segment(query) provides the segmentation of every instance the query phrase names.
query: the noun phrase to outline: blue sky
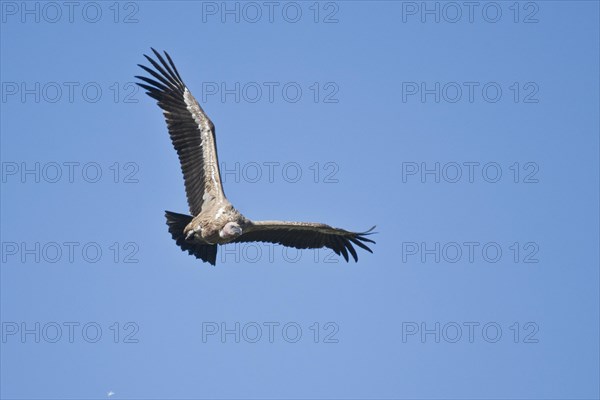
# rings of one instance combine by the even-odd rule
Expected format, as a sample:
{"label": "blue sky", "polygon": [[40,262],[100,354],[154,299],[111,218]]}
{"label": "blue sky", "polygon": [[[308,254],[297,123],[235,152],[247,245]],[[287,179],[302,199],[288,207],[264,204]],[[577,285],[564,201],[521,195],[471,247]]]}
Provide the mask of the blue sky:
{"label": "blue sky", "polygon": [[[9,399],[316,398],[599,398],[599,48],[598,3],[593,1],[476,2],[469,6],[461,2],[226,2],[162,1],[51,3],[1,1],[1,98],[2,224],[0,397]],[[327,251],[288,251],[278,246],[254,245],[221,248],[215,268],[181,252],[167,233],[163,211],[188,212],[180,169],[158,106],[131,84],[151,46],[170,52],[184,80],[215,123],[225,191],[232,203],[249,218],[318,221],[356,231],[377,225],[373,255],[360,250],[358,263],[347,264]]]}

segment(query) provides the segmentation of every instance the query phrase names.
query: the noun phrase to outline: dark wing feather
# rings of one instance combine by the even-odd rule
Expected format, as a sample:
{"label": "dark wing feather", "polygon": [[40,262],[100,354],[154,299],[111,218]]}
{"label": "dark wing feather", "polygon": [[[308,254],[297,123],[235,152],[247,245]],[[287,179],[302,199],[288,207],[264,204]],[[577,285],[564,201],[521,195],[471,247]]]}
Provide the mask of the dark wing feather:
{"label": "dark wing feather", "polygon": [[331,249],[338,255],[342,255],[347,262],[349,259],[349,253],[356,262],[358,258],[354,245],[372,253],[372,250],[368,247],[366,243],[376,243],[367,236],[373,233],[374,227],[365,232],[356,233],[333,227],[325,224],[297,222],[271,221],[257,221],[244,228],[244,233],[234,241],[237,242],[268,242],[301,249],[326,247]]}
{"label": "dark wing feather", "polygon": [[183,174],[187,198],[190,211],[193,216],[199,215],[205,202],[224,199],[224,195],[221,182],[213,123],[209,119],[183,82],[170,56],[165,52],[166,59],[156,51],[152,49],[157,61],[148,56],[144,55],[154,69],[142,65],[138,65],[152,77],[135,76],[140,80],[137,84],[146,90],[148,95],[156,100],[165,117],[170,137],[178,154]]}

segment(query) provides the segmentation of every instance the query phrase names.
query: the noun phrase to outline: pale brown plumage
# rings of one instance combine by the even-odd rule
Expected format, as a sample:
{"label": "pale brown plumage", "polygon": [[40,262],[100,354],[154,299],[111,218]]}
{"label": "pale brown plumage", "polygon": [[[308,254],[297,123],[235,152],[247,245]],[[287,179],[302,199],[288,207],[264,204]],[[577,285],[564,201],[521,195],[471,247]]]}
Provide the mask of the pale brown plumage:
{"label": "pale brown plumage", "polygon": [[211,264],[216,265],[217,245],[234,242],[269,242],[302,249],[328,247],[349,261],[349,253],[356,262],[358,258],[354,245],[372,252],[366,243],[376,243],[367,237],[375,227],[365,232],[356,233],[318,223],[274,221],[251,221],[238,212],[226,198],[222,188],[216,145],[214,124],[210,120],[183,82],[170,56],[165,52],[166,59],[152,48],[158,62],[144,55],[156,70],[137,64],[153,77],[135,76],[145,83],[138,83],[150,97],[156,99],[165,117],[170,137],[179,157],[191,216],[166,211],[167,224],[172,237],[182,249]]}

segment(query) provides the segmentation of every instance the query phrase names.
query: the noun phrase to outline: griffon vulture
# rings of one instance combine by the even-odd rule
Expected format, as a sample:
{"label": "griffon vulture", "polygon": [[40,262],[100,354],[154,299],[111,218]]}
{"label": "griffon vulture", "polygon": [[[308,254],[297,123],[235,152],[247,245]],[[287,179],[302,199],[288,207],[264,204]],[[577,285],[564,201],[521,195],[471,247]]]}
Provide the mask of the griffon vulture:
{"label": "griffon vulture", "polygon": [[166,211],[168,230],[181,249],[212,265],[216,264],[217,245],[235,242],[269,242],[300,249],[328,247],[348,261],[350,254],[356,262],[358,258],[354,245],[372,252],[365,242],[376,243],[367,237],[375,227],[365,232],[356,233],[318,223],[274,221],[252,221],[237,211],[227,199],[222,188],[215,138],[215,127],[184,83],[170,56],[165,52],[166,59],[152,48],[156,60],[144,55],[154,69],[137,64],[152,77],[135,76],[144,83],[137,83],[148,95],[156,100],[164,115],[172,143],[179,156],[191,216]]}

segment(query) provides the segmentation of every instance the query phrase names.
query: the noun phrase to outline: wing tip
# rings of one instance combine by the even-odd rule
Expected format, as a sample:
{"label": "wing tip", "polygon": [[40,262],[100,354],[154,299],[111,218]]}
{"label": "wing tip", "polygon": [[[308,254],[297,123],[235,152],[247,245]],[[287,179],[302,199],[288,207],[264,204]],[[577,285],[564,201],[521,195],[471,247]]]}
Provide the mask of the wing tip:
{"label": "wing tip", "polygon": [[[143,53],[143,55],[146,59],[155,69],[161,76],[159,79],[163,78],[183,91],[185,85],[173,61],[167,51],[163,51],[168,62],[163,57],[157,50],[152,47],[150,47],[155,58],[147,54]],[[136,64],[141,68],[158,78],[156,74],[147,67],[140,64]]]}

